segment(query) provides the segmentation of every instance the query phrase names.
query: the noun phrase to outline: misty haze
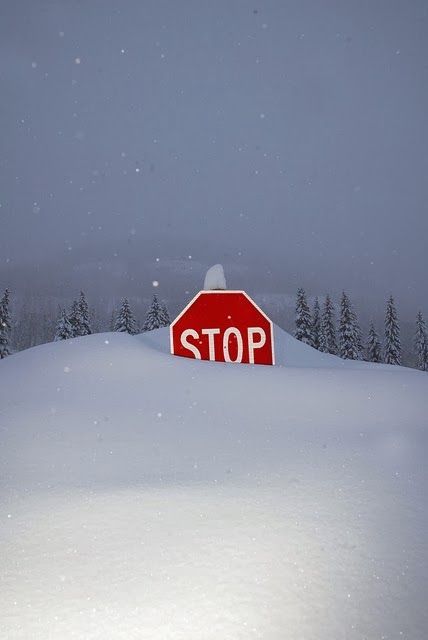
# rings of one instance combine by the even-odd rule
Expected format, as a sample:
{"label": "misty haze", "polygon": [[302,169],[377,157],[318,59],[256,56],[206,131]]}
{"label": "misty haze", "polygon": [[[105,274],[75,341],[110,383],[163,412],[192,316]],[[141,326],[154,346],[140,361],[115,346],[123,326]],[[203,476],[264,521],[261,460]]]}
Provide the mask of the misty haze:
{"label": "misty haze", "polygon": [[142,640],[356,640],[380,638],[418,640],[428,637],[427,471],[428,379],[427,205],[428,143],[428,3],[421,0],[255,0],[3,0],[0,4],[0,225],[0,545],[1,640]]}
{"label": "misty haze", "polygon": [[126,2],[122,5],[108,2],[4,2],[1,9],[2,147],[0,182],[1,221],[1,284],[20,296],[55,297],[50,313],[83,289],[104,312],[123,295],[150,298],[154,278],[174,310],[200,288],[206,268],[215,262],[223,262],[231,285],[258,294],[293,294],[300,285],[311,295],[337,294],[348,289],[364,318],[381,319],[388,294],[395,295],[403,322],[413,323],[418,308],[427,313],[426,277],[428,217],[426,213],[427,69],[426,2],[379,3],[262,2],[259,6],[241,2]]}

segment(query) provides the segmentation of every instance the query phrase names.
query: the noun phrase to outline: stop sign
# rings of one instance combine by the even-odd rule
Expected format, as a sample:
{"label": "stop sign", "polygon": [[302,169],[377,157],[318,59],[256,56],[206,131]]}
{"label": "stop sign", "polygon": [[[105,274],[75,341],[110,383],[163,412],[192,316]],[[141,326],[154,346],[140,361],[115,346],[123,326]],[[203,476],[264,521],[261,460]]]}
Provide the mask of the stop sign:
{"label": "stop sign", "polygon": [[199,292],[174,321],[170,328],[171,354],[181,356],[214,361],[274,365],[274,355],[273,325],[271,321],[244,291],[210,290]]}

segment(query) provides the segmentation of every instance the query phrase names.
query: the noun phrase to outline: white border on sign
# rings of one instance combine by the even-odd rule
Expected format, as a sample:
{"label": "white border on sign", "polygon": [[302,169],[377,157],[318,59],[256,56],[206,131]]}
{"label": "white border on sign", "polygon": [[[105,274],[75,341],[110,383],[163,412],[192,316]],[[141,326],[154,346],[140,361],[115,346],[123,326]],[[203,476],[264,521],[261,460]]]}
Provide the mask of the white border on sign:
{"label": "white border on sign", "polygon": [[273,323],[270,319],[264,312],[245,291],[239,290],[200,290],[173,321],[170,326],[170,351],[172,355],[175,355],[174,351],[173,336],[173,328],[178,321],[201,295],[210,294],[236,294],[238,293],[244,295],[245,297],[269,323],[271,332],[271,348],[272,364],[275,365],[274,335]]}

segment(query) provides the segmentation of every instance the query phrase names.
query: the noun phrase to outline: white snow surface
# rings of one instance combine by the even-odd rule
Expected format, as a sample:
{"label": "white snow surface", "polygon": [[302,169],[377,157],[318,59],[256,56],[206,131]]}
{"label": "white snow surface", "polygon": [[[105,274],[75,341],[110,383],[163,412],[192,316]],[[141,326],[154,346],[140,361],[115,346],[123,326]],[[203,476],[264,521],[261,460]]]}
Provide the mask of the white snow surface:
{"label": "white snow surface", "polygon": [[318,353],[276,328],[277,367],[201,362],[168,354],[168,328],[140,335],[99,334],[33,348],[0,361],[0,462],[1,484],[0,523],[0,636],[2,640],[249,640],[357,640],[393,639],[422,640],[428,636],[427,598],[427,455],[428,375],[405,368],[346,362]]}
{"label": "white snow surface", "polygon": [[208,269],[205,276],[204,285],[204,290],[226,290],[226,281],[223,266],[220,264],[216,264]]}

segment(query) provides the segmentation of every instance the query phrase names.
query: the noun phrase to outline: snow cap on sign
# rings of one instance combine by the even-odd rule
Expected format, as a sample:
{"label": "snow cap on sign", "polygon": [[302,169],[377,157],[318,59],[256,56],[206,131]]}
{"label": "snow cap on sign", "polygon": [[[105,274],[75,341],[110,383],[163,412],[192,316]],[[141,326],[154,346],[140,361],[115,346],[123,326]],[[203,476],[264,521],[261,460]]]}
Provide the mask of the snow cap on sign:
{"label": "snow cap on sign", "polygon": [[226,290],[226,282],[223,267],[221,264],[217,264],[209,268],[205,276],[204,285],[203,290]]}

